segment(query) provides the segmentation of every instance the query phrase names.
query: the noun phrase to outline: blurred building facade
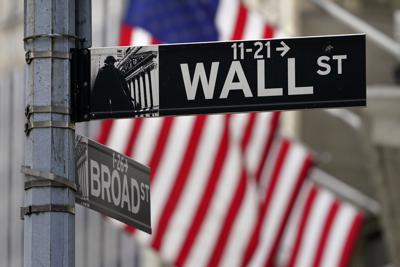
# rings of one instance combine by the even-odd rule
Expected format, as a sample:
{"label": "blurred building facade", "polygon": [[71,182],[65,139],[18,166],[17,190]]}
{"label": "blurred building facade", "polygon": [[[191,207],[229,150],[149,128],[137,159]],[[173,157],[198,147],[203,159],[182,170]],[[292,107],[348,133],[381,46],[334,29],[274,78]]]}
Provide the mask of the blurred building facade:
{"label": "blurred building facade", "polygon": [[[24,123],[24,84],[23,15],[23,1],[0,0],[0,215],[0,266],[22,266],[23,240],[22,230],[23,223],[20,219],[19,208],[23,201],[23,177],[20,173],[20,167],[23,163]],[[376,185],[366,156],[364,121],[368,115],[366,109],[356,109],[329,112],[318,110],[287,113],[285,127],[288,134],[307,144],[315,153],[322,169],[338,178],[361,193],[378,200]],[[162,264],[160,259],[150,251],[141,247],[132,237],[126,235],[99,214],[77,206],[76,223],[76,266],[139,266],[148,262]],[[317,35],[353,33],[354,29],[332,17],[308,0],[246,0],[247,4],[263,13],[267,19],[277,24],[286,35]],[[387,266],[392,262],[389,255],[380,218],[373,213],[365,211],[370,215],[358,247],[358,253],[354,258],[352,266],[382,267]],[[400,0],[338,0],[337,3],[390,36],[394,38],[396,28],[394,12],[400,9]],[[93,0],[93,46],[109,46],[117,44],[121,14],[124,8],[125,0]],[[375,44],[367,42],[367,83],[369,87],[398,90],[396,82],[395,70],[399,65],[399,60]],[[97,123],[79,125],[77,131],[82,134],[93,138],[97,129]],[[396,138],[394,129],[392,135],[383,139]],[[385,105],[386,101],[382,100],[377,106]],[[400,160],[395,158],[393,164]],[[393,155],[398,155],[394,150]]]}
{"label": "blurred building facade", "polygon": [[[399,65],[399,59],[372,41],[367,36],[367,72],[368,108],[354,108],[343,111],[337,110],[327,111],[322,110],[301,112],[297,121],[300,125],[298,129],[299,138],[310,146],[319,157],[319,166],[331,174],[363,193],[380,201],[381,208],[380,215],[384,215],[390,205],[382,197],[382,188],[389,196],[389,190],[391,186],[383,181],[390,179],[387,174],[383,174],[385,168],[382,164],[382,160],[377,149],[377,140],[372,136],[377,127],[386,133],[392,132],[385,136],[386,141],[397,139],[396,130],[382,125],[377,126],[375,121],[381,121],[398,113],[398,107],[389,104],[387,99],[378,101],[372,94],[378,92],[378,95],[382,95],[384,91],[392,92],[400,89],[396,81],[395,72]],[[358,262],[359,266],[385,266],[394,261],[389,259],[389,247],[384,238],[393,239],[389,242],[396,242],[387,224],[382,224],[388,216],[370,217],[364,228],[363,236],[364,240],[359,243],[359,253],[354,262]],[[354,15],[377,29],[394,40],[396,27],[395,14],[399,7],[399,1],[367,1],[341,0],[336,2]],[[357,32],[351,25],[329,15],[324,11],[307,1],[303,1],[302,12],[300,16],[300,35],[309,35],[338,34]],[[377,109],[381,110],[385,105],[388,109],[377,117]],[[371,160],[381,162],[377,164],[378,171],[371,166]]]}

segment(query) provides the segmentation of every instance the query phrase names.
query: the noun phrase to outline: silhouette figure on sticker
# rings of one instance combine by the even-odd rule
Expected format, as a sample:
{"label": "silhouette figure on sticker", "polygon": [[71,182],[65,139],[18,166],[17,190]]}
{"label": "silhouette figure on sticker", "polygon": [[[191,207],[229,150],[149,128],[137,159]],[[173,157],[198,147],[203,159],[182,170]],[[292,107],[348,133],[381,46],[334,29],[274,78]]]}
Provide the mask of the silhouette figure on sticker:
{"label": "silhouette figure on sticker", "polygon": [[130,111],[134,111],[134,99],[131,97],[129,88],[127,83],[122,72],[114,66],[116,59],[112,56],[108,56],[104,61],[104,66],[100,68],[96,77],[93,88],[91,98],[91,112],[107,112]]}

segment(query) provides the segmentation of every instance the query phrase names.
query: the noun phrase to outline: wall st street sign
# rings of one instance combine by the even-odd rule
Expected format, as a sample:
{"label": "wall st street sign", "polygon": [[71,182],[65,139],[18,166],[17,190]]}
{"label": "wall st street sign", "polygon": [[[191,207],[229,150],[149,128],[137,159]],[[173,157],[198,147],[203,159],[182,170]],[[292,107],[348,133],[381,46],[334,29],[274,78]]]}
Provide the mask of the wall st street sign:
{"label": "wall st street sign", "polygon": [[151,234],[150,207],[150,197],[149,168],[136,162],[129,158],[121,154],[82,136],[76,135],[75,146],[76,170],[76,183],[78,188],[76,196],[76,202],[84,206],[100,212],[105,215],[109,216]]}
{"label": "wall st street sign", "polygon": [[341,107],[366,105],[366,81],[365,34],[265,40],[181,44],[135,47],[92,48],[85,55],[74,56],[75,65],[81,65],[82,71],[78,71],[75,81],[77,96],[74,100],[78,109],[75,121],[109,118],[144,117],[236,112]]}

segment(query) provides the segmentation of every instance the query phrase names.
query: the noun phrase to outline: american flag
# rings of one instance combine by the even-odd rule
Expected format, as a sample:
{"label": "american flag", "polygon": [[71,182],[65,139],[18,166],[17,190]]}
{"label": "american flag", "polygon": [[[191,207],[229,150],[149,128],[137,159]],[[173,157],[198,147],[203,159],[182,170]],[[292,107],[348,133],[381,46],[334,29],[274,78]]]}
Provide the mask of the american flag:
{"label": "american flag", "polygon": [[[312,158],[304,147],[277,134],[280,113],[250,113],[244,114],[132,119],[103,121],[97,140],[129,156],[151,168],[151,206],[153,234],[149,235],[139,232],[129,226],[124,226],[127,232],[135,235],[142,242],[158,251],[165,260],[177,266],[346,266],[360,226],[361,214],[347,204],[343,205],[328,192],[315,186],[310,187],[305,181],[312,164]],[[127,6],[127,11],[121,30],[120,45],[143,45],[160,43],[206,41],[215,40],[271,38],[274,34],[275,28],[263,20],[259,13],[248,10],[240,0],[130,0]],[[312,194],[301,199],[298,195]]]}
{"label": "american flag", "polygon": [[349,260],[360,231],[362,225],[363,215],[353,206],[336,198],[331,192],[320,188],[311,182],[306,181],[302,188],[288,224],[284,238],[281,244],[281,266],[295,267],[296,266],[322,266],[326,267],[341,266],[341,267],[348,266]]}

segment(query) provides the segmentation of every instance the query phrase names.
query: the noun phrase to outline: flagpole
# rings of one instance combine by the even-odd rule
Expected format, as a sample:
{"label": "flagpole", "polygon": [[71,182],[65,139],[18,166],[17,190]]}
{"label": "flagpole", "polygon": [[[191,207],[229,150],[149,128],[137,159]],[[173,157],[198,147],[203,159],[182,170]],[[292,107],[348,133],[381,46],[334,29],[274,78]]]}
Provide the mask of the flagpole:
{"label": "flagpole", "polygon": [[75,33],[75,0],[54,1],[50,0],[28,0],[24,1],[25,15],[24,28],[25,26],[26,76],[25,101],[26,105],[26,123],[25,156],[22,170],[25,175],[25,187],[24,206],[21,210],[21,215],[24,219],[24,267],[75,266],[75,226],[74,205],[75,201],[74,186],[75,175],[74,152],[74,125],[70,120],[70,48],[73,48],[76,40]]}

